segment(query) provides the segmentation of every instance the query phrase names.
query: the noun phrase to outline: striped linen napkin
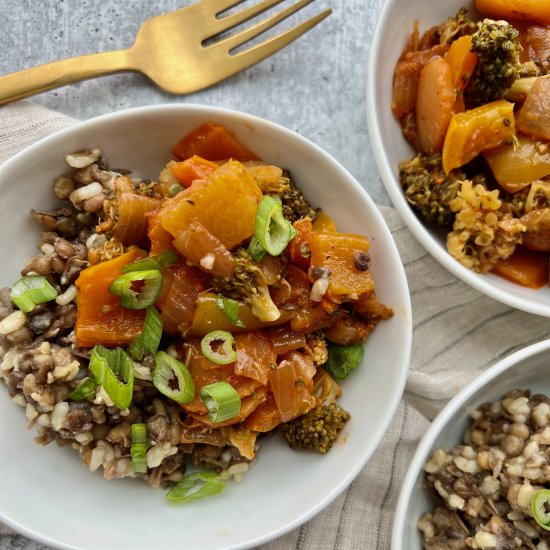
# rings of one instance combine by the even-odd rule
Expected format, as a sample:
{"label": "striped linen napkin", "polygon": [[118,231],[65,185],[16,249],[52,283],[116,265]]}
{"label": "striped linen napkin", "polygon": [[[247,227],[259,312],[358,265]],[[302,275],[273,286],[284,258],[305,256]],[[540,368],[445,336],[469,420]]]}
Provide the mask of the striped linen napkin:
{"label": "striped linen napkin", "polygon": [[[309,522],[284,536],[262,546],[262,550],[345,550],[352,549],[383,550],[389,548],[392,521],[401,483],[419,440],[436,414],[462,388],[488,367],[513,352],[550,336],[550,326],[545,319],[515,310],[480,294],[463,283],[439,265],[416,241],[393,209],[381,206],[382,212],[397,244],[408,280],[412,299],[414,330],[411,366],[403,399],[383,441],[367,465],[347,489],[328,507]],[[43,136],[74,123],[73,119],[27,102],[21,102],[0,108],[0,163]],[[27,541],[0,523],[0,548],[47,548]]]}

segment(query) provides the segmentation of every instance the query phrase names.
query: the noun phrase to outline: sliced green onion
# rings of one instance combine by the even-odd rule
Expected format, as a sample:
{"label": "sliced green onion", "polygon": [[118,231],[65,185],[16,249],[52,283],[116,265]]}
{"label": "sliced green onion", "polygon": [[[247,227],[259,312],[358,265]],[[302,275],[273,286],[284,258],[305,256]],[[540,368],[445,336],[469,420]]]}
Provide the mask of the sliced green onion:
{"label": "sliced green onion", "polygon": [[152,374],[152,382],[159,392],[173,400],[179,403],[187,403],[193,400],[195,396],[195,389],[192,377],[188,370],[187,366],[182,363],[167,353],[161,351],[156,354],[155,359],[155,368]]}
{"label": "sliced green onion", "polygon": [[265,249],[262,246],[258,241],[254,235],[249,244],[248,251],[251,257],[255,262],[259,262],[262,260],[266,253]]}
{"label": "sliced green onion", "polygon": [[240,328],[244,328],[245,326],[238,314],[238,303],[235,299],[225,298],[223,295],[219,294],[216,303],[217,307],[224,312],[226,317],[230,323]]}
{"label": "sliced green onion", "polygon": [[79,386],[68,395],[68,398],[74,401],[81,401],[93,398],[95,395],[97,385],[96,381],[92,378],[88,378],[80,383]]}
{"label": "sliced green onion", "polygon": [[[133,363],[130,357],[122,348],[108,349],[100,345],[96,345],[92,351],[90,359],[89,367],[98,385],[102,385],[110,399],[122,410],[128,408],[132,400],[133,393],[134,373],[134,368]],[[118,379],[121,377],[122,381]]]}
{"label": "sliced green onion", "polygon": [[115,295],[120,296],[120,301],[122,306],[129,309],[143,309],[153,304],[161,290],[163,279],[162,275],[159,270],[153,269],[152,270],[132,271],[121,276],[114,280],[109,287],[109,291]]}
{"label": "sliced green onion", "polygon": [[330,343],[328,346],[328,361],[322,366],[335,378],[341,380],[345,379],[349,375],[351,371],[357,368],[363,359],[364,349],[361,344],[349,345],[345,346],[340,344]]}
{"label": "sliced green onion", "polygon": [[280,198],[276,196],[266,195],[259,204],[255,221],[255,231],[254,236],[263,249],[273,256],[281,254],[288,244],[292,237],[294,228],[290,222],[283,217],[282,204]]}
{"label": "sliced green onion", "polygon": [[160,254],[151,256],[148,257],[127,265],[121,268],[122,273],[127,273],[135,271],[153,270],[157,270],[161,271],[168,266],[178,262],[180,258],[176,253],[170,250],[166,250]]}
{"label": "sliced green onion", "polygon": [[22,311],[27,313],[33,310],[37,304],[47,302],[55,299],[58,295],[56,290],[48,281],[45,277],[38,275],[27,275],[16,281],[12,287],[10,295],[11,299],[18,307]]}
{"label": "sliced green onion", "polygon": [[223,365],[233,363],[237,358],[237,353],[233,348],[234,340],[233,335],[229,332],[222,330],[215,330],[206,334],[201,341],[201,350],[204,356],[209,360],[218,365]]}
{"label": "sliced green onion", "polygon": [[241,403],[240,396],[230,383],[226,381],[221,381],[201,387],[199,392],[200,398],[207,408],[210,421],[214,423],[223,422],[232,418],[238,415],[240,411]]}
{"label": "sliced green onion", "polygon": [[131,427],[132,437],[131,454],[133,470],[137,473],[147,473],[147,463],[146,458],[148,434],[146,424],[142,423],[134,423]]}
{"label": "sliced green onion", "polygon": [[[222,481],[226,478],[214,472],[196,472],[183,477],[182,481],[172,487],[168,492],[166,497],[169,502],[178,503],[187,503],[197,501],[207,497],[216,495],[221,493],[225,490],[226,484]],[[198,485],[202,485],[197,490],[193,491]]]}
{"label": "sliced green onion", "polygon": [[532,515],[536,522],[543,528],[550,531],[550,490],[542,489],[535,492],[531,502],[531,509]]}
{"label": "sliced green onion", "polygon": [[162,320],[158,311],[154,305],[147,306],[147,310],[143,329],[141,334],[133,340],[129,347],[129,353],[138,361],[142,359],[145,351],[155,354],[157,350],[162,336],[163,325]]}

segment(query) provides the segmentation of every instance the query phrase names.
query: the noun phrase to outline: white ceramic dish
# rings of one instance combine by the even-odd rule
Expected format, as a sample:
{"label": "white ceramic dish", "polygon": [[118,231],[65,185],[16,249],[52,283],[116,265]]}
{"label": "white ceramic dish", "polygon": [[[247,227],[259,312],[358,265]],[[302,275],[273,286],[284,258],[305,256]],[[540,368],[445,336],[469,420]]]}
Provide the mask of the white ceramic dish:
{"label": "white ceramic dish", "polygon": [[388,0],[385,4],[375,30],[369,58],[366,96],[369,132],[374,154],[384,185],[395,207],[415,237],[437,261],[456,276],[477,290],[501,302],[521,310],[550,318],[550,287],[534,290],[517,285],[491,274],[480,275],[464,267],[447,253],[444,235],[431,230],[417,217],[405,199],[398,178],[398,163],[414,156],[414,151],[403,137],[400,127],[391,110],[393,72],[398,59],[412,30],[414,21],[419,20],[420,33],[456,14],[461,6],[469,7],[475,16],[472,0],[441,0],[437,2],[427,2],[423,0]]}
{"label": "white ceramic dish", "polygon": [[128,167],[143,177],[155,178],[170,157],[170,148],[183,135],[209,119],[223,124],[262,158],[289,168],[308,197],[336,220],[340,230],[368,235],[372,245],[373,273],[381,300],[395,310],[395,317],[381,324],[367,342],[364,363],[343,385],[342,405],[353,414],[345,435],[326,457],[292,451],[277,436],[264,442],[255,465],[239,484],[233,483],[223,495],[186,506],[169,506],[163,493],[135,480],[104,480],[100,472],[90,473],[71,449],[35,445],[32,432],[26,431],[23,410],[11,402],[4,385],[0,390],[0,520],[27,536],[49,545],[64,548],[119,550],[186,548],[219,549],[252,547],[281,535],[312,517],[330,502],[350,483],[372,454],[385,431],[401,398],[409,363],[412,329],[410,301],[404,272],[392,237],[375,205],[349,173],[323,151],[299,135],[261,119],[231,111],[191,105],[168,105],[149,107],[111,114],[77,125],[45,139],[12,158],[0,167],[0,222],[4,236],[0,243],[0,255],[4,260],[0,283],[9,286],[19,275],[20,268],[34,254],[40,231],[28,213],[31,207],[43,209],[53,206],[51,179],[66,170],[64,155],[82,148],[100,147],[113,167]]}
{"label": "white ceramic dish", "polygon": [[392,550],[422,550],[421,538],[416,526],[418,520],[423,513],[432,509],[434,505],[433,500],[423,485],[424,474],[423,466],[437,448],[452,447],[460,443],[469,423],[469,414],[484,403],[496,401],[509,391],[516,389],[530,389],[535,393],[550,394],[550,339],[530,346],[509,356],[486,371],[452,399],[433,421],[417,448],[402,486],[394,518],[392,537]]}

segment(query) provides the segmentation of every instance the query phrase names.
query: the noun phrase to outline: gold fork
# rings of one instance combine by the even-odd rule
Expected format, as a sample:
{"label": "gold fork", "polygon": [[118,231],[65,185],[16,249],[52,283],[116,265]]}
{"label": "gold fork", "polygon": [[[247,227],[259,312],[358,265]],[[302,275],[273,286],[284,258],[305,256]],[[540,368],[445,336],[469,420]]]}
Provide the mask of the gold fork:
{"label": "gold fork", "polygon": [[236,53],[233,51],[269,29],[315,0],[302,0],[250,27],[216,41],[215,37],[233,29],[285,0],[264,0],[260,3],[223,17],[219,15],[245,0],[203,0],[184,8],[149,19],[141,26],[133,46],[129,49],[88,55],[66,59],[5,75],[0,77],[0,105],[14,101],[74,82],[117,72],[132,71],[144,74],[166,92],[177,94],[186,94],[205,88],[249,67],[278,51],[313,27],[329,15],[333,10],[328,9],[300,24],[278,35],[248,49]]}

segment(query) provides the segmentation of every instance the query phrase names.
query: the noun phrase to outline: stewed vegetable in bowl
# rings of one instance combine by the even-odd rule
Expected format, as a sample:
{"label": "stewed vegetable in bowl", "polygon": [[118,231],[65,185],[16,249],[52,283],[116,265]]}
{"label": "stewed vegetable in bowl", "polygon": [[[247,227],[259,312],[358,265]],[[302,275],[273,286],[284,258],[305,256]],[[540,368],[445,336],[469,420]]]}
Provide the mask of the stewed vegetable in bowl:
{"label": "stewed vegetable in bowl", "polygon": [[[2,242],[5,264],[0,316],[2,441],[12,450],[3,459],[14,474],[2,481],[1,520],[50,545],[111,548],[173,547],[175,541],[205,548],[234,548],[259,544],[303,522],[338,494],[371,456],[399,401],[408,367],[411,321],[407,286],[396,249],[380,214],[350,175],[314,145],[284,129],[241,113],[195,106],[162,106],[113,114],[67,129],[22,152],[0,168],[5,232],[19,236]],[[80,538],[87,522],[101,520],[107,525],[83,543]],[[82,511],[67,527],[66,518],[75,507]],[[18,491],[33,495],[22,502],[12,497]],[[135,522],[138,509],[148,522]],[[266,495],[272,514],[263,513]],[[288,506],[289,492],[296,495],[295,504]]]}
{"label": "stewed vegetable in bowl", "polygon": [[[392,18],[404,2],[390,2],[380,22],[372,55],[369,104],[370,128],[385,185],[394,203],[417,238],[443,265],[478,290],[514,307],[545,316],[550,315],[548,264],[550,245],[546,224],[548,209],[546,189],[550,173],[548,152],[550,119],[548,101],[549,79],[550,24],[546,2],[497,2],[489,1],[439,3],[436,10],[425,10],[415,2]],[[400,29],[401,42],[392,48],[392,56],[381,58],[387,30],[392,26]]]}

